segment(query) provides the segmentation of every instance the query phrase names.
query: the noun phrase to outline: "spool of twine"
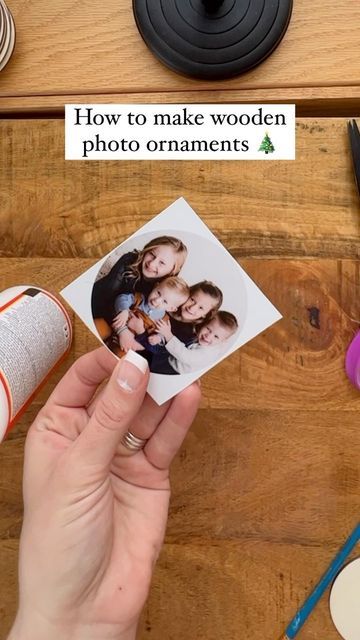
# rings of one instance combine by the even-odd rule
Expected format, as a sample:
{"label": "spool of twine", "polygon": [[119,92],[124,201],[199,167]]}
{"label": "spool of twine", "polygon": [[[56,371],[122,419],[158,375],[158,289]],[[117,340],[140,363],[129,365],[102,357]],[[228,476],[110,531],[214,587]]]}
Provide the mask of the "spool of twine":
{"label": "spool of twine", "polygon": [[16,36],[15,25],[12,15],[4,0],[0,0],[0,71],[5,68],[10,59],[14,49]]}

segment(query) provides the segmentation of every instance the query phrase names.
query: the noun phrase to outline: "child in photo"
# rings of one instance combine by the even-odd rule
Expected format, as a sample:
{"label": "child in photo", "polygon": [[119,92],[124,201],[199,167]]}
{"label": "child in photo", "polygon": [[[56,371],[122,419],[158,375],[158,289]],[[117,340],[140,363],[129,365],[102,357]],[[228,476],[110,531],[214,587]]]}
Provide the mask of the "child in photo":
{"label": "child in photo", "polygon": [[110,325],[115,318],[116,313],[114,306],[115,300],[119,294],[139,291],[147,297],[156,283],[162,281],[165,277],[178,275],[185,261],[187,254],[187,249],[183,242],[174,236],[159,236],[150,241],[140,250],[135,249],[121,256],[113,266],[107,275],[96,281],[93,286],[91,303],[93,317],[97,326],[96,319],[101,319]]}
{"label": "child in photo", "polygon": [[[187,346],[196,340],[196,327],[212,319],[222,304],[223,298],[222,292],[216,285],[209,281],[201,281],[191,286],[189,298],[176,312],[170,315],[170,322],[172,334]],[[160,335],[152,335],[149,337],[150,349],[153,353],[150,370],[155,373],[172,375],[177,373],[169,363],[169,353],[166,348],[162,344],[163,340]]]}
{"label": "child in photo", "polygon": [[[281,317],[279,313],[184,199],[180,198],[92,266],[61,292],[63,296],[89,328],[115,356],[122,357],[126,351],[134,349],[149,365],[149,382],[146,393],[156,402],[161,404],[171,399],[193,381]],[[171,286],[179,283],[179,277],[186,281],[182,290]]]}
{"label": "child in photo", "polygon": [[[147,297],[141,293],[132,293],[120,294],[115,300],[114,306],[116,314],[116,320],[111,324],[118,336],[119,344],[122,350],[132,349],[140,351],[147,347],[147,337],[156,330],[156,321],[163,319],[166,313],[175,312],[182,304],[188,300],[190,291],[185,281],[178,277],[172,276],[156,284]],[[138,336],[138,340],[134,340],[134,334]]]}
{"label": "child in photo", "polygon": [[196,330],[196,340],[187,346],[176,337],[172,332],[170,322],[164,319],[157,321],[157,329],[165,339],[166,343],[166,348],[170,355],[169,359],[169,363],[176,373],[183,374],[192,372],[208,366],[215,362],[220,356],[223,351],[223,343],[231,337],[238,329],[238,323],[236,317],[231,313],[220,309],[213,318],[198,326]]}

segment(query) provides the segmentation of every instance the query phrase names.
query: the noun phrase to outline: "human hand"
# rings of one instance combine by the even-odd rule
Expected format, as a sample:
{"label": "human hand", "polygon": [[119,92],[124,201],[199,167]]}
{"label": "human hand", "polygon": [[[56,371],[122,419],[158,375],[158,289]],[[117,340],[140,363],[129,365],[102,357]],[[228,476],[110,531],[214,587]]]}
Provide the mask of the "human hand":
{"label": "human hand", "polygon": [[134,333],[138,335],[144,333],[145,329],[145,327],[143,319],[132,314],[128,322],[128,326]]}
{"label": "human hand", "polygon": [[142,345],[136,340],[134,340],[132,350],[139,352],[140,351],[144,351],[145,349],[146,348]]}
{"label": "human hand", "polygon": [[[101,348],[80,358],[68,371],[38,415],[29,431],[26,443],[24,474],[24,519],[20,545],[20,592],[19,611],[8,640],[134,640],[138,618],[147,596],[153,567],[163,541],[170,493],[169,484],[169,466],[184,439],[196,413],[200,398],[199,386],[193,385],[169,402],[159,406],[145,393],[149,374],[145,360],[132,352],[118,363],[107,349]],[[145,449],[132,453],[120,441],[129,428],[135,436],[147,440]],[[97,393],[99,385],[111,374],[110,382]]]}
{"label": "human hand", "polygon": [[113,320],[112,323],[112,327],[114,330],[116,332],[125,327],[129,317],[129,310],[125,309],[117,314]]}
{"label": "human hand", "polygon": [[156,322],[156,326],[157,330],[164,338],[167,343],[173,336],[173,334],[171,330],[171,326],[169,321],[166,321],[162,319]]}
{"label": "human hand", "polygon": [[127,329],[126,329],[121,332],[119,336],[118,335],[119,344],[122,350],[126,352],[132,349],[135,345],[135,339],[133,333]]}
{"label": "human hand", "polygon": [[155,345],[160,344],[162,340],[161,335],[157,334],[153,334],[148,337],[148,340],[151,345]]}

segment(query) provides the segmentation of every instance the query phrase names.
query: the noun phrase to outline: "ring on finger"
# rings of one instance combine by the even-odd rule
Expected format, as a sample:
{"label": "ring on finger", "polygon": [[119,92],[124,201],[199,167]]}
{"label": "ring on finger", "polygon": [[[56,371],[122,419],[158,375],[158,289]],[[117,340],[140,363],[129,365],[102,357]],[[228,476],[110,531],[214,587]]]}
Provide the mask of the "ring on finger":
{"label": "ring on finger", "polygon": [[147,439],[138,438],[133,434],[129,431],[127,431],[123,436],[121,442],[128,450],[135,452],[139,451],[144,448],[147,442]]}

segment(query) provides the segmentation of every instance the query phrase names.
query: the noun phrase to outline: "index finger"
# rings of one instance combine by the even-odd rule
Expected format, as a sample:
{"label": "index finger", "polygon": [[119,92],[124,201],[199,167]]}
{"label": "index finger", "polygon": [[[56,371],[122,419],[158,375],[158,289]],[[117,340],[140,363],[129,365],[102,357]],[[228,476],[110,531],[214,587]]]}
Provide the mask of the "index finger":
{"label": "index finger", "polygon": [[105,379],[109,378],[118,361],[116,357],[105,347],[100,348],[81,356],[71,367],[58,384],[48,400],[48,403],[68,407],[81,407],[85,406],[90,402],[98,387]]}

